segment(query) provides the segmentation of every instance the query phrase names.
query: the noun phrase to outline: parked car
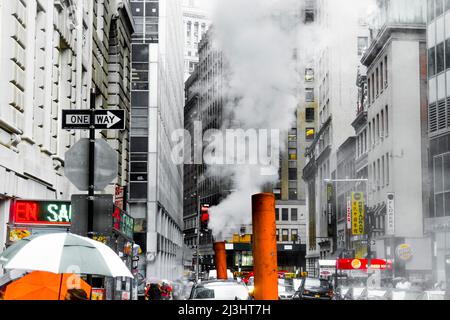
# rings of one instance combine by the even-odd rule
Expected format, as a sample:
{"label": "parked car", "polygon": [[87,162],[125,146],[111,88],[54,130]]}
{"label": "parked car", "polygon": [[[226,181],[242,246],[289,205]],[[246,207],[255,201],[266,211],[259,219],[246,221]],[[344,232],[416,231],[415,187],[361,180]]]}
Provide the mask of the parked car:
{"label": "parked car", "polygon": [[281,300],[291,300],[293,297],[296,291],[294,288],[294,284],[293,279],[278,279],[278,299]]}
{"label": "parked car", "polygon": [[365,287],[349,287],[346,291],[344,295],[344,300],[359,300],[361,296],[365,296],[367,293],[366,294],[367,288]]}
{"label": "parked car", "polygon": [[445,291],[439,290],[431,290],[429,291],[424,291],[421,297],[420,296],[420,300],[446,300],[445,297]]}
{"label": "parked car", "polygon": [[390,300],[390,291],[389,289],[381,288],[370,288],[367,290],[363,290],[362,294],[356,299],[358,300]]}
{"label": "parked car", "polygon": [[189,300],[250,300],[252,299],[248,289],[245,283],[234,280],[213,280],[211,281],[205,281],[194,285],[191,291],[190,295]]}
{"label": "parked car", "polygon": [[392,289],[389,294],[389,300],[420,300],[423,295],[423,292],[419,290],[409,289]]}
{"label": "parked car", "polygon": [[302,279],[301,285],[298,291],[297,290],[292,299],[297,300],[312,300],[316,299],[323,300],[330,300],[333,298],[334,294],[332,287],[329,281],[324,279],[311,278],[307,277]]}
{"label": "parked car", "polygon": [[[213,269],[209,271],[208,274],[207,280],[213,280],[217,279],[217,270]],[[227,275],[228,279],[233,279],[234,277],[234,276],[230,269],[227,269]]]}

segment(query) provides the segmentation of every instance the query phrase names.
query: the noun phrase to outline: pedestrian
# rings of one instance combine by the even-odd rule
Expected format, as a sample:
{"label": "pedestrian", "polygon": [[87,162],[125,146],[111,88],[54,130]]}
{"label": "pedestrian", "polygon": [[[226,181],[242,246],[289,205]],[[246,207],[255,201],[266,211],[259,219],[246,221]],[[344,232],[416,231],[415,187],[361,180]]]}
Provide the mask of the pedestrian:
{"label": "pedestrian", "polygon": [[169,283],[163,282],[161,289],[161,293],[163,301],[164,300],[169,300],[171,299],[171,295],[172,289],[168,284]]}
{"label": "pedestrian", "polygon": [[151,283],[150,285],[149,283],[146,293],[147,300],[161,300],[161,291],[159,285],[155,283]]}
{"label": "pedestrian", "polygon": [[77,301],[84,300],[89,300],[86,292],[82,289],[77,289],[73,288],[75,289],[69,289],[66,294],[65,299],[66,300],[79,300]]}

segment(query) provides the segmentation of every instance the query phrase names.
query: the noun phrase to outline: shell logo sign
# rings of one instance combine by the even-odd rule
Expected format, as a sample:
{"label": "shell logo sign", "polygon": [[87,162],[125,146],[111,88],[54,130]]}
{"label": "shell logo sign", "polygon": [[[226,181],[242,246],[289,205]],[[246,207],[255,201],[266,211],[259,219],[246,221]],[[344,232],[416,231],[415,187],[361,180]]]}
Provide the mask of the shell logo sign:
{"label": "shell logo sign", "polygon": [[362,264],[360,260],[358,259],[354,259],[353,261],[352,259],[351,265],[353,268],[354,269],[360,269]]}

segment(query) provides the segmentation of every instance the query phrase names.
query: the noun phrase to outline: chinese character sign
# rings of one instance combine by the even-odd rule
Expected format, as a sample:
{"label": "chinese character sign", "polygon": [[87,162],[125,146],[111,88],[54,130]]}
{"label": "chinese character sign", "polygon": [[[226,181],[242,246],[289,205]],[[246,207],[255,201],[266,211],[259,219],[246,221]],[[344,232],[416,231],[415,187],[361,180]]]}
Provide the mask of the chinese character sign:
{"label": "chinese character sign", "polygon": [[365,230],[364,229],[365,208],[364,207],[364,194],[361,192],[353,192],[352,195],[352,234],[355,235],[363,235]]}

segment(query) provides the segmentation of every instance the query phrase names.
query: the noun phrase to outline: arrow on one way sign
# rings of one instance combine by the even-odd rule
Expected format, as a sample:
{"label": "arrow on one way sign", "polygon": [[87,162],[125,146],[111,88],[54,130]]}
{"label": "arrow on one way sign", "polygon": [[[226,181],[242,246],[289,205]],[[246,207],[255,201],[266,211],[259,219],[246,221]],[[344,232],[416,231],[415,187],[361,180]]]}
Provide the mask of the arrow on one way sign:
{"label": "arrow on one way sign", "polygon": [[122,119],[118,117],[114,114],[109,111],[108,111],[106,115],[95,115],[95,125],[106,125],[106,126],[108,129],[120,122]]}

